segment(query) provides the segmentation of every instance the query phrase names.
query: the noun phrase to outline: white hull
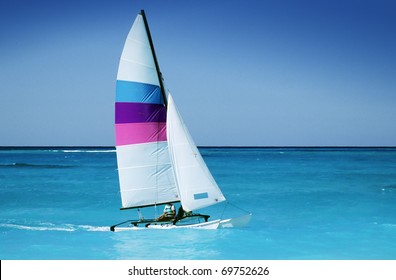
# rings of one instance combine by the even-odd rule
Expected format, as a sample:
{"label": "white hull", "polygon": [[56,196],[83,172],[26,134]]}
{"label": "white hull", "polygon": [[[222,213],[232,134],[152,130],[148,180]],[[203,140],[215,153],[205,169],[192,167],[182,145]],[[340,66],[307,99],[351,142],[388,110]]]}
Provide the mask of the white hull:
{"label": "white hull", "polygon": [[151,224],[147,226],[135,226],[133,225],[125,227],[126,226],[120,227],[113,228],[115,232],[122,231],[126,231],[148,229],[170,229],[187,228],[208,229],[215,229],[219,228],[219,225],[221,221],[219,218],[218,220],[214,220],[212,221],[194,224],[178,225],[174,225],[171,223],[165,223]]}
{"label": "white hull", "polygon": [[160,224],[160,223],[156,224],[154,223],[147,226],[136,226],[132,225],[128,226],[116,227],[114,229],[115,232],[124,231],[130,231],[148,229],[178,229],[182,228],[205,229],[212,229],[233,228],[237,228],[244,227],[248,224],[250,220],[252,215],[248,213],[248,215],[222,220],[219,219],[211,221],[193,224],[179,225],[174,225],[171,223],[164,223]]}
{"label": "white hull", "polygon": [[212,221],[194,224],[179,225],[167,224],[157,224],[149,225],[148,228],[159,229],[166,229],[185,228],[189,228],[208,229],[217,229],[221,221],[219,218],[218,220],[214,220]]}

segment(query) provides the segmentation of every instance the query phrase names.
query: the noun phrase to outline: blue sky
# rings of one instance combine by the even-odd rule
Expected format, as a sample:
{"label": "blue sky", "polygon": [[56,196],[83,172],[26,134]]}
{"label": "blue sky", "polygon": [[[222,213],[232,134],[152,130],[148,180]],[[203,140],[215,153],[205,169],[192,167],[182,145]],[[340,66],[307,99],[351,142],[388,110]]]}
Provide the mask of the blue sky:
{"label": "blue sky", "polygon": [[337,146],[396,145],[396,1],[271,1],[250,0],[228,1],[197,0],[185,1],[75,1],[21,1],[1,0],[0,5],[0,95],[0,145],[114,145],[114,107],[115,85],[119,59],[126,36],[136,15],[141,9],[145,9],[163,76],[195,140],[198,145],[313,146]]}

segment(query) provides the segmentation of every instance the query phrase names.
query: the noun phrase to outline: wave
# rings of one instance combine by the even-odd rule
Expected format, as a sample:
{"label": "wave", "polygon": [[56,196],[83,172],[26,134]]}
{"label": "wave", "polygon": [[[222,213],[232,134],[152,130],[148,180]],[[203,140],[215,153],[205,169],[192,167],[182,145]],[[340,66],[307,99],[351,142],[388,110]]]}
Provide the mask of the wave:
{"label": "wave", "polygon": [[396,224],[393,224],[387,223],[382,225],[385,227],[394,228],[396,228]]}
{"label": "wave", "polygon": [[396,189],[396,184],[390,184],[392,185],[387,185],[382,188],[384,189]]}
{"label": "wave", "polygon": [[64,149],[60,150],[50,150],[51,152],[66,153],[113,153],[117,151],[115,149],[105,150],[85,150],[77,149],[75,150]]}
{"label": "wave", "polygon": [[85,231],[95,232],[100,231],[98,232],[110,231],[110,227],[108,226],[103,226],[81,225],[75,225],[71,224],[57,225],[50,223],[45,223],[37,225],[30,225],[10,224],[6,224],[2,223],[4,224],[0,224],[0,227],[15,229],[19,230],[42,231],[62,231],[66,232]]}
{"label": "wave", "polygon": [[381,190],[383,194],[388,193],[392,193],[396,191],[396,185],[394,184],[390,185],[389,185],[381,187]]}
{"label": "wave", "polygon": [[22,163],[12,163],[10,164],[0,164],[0,168],[72,168],[76,166],[70,165],[63,165],[45,164],[40,164]]}

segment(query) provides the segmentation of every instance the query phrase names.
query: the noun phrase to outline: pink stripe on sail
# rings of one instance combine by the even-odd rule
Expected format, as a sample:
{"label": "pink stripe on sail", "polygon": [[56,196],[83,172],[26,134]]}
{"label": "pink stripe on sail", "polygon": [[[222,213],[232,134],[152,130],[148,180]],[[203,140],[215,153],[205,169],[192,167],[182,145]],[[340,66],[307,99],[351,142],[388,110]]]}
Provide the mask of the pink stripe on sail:
{"label": "pink stripe on sail", "polygon": [[150,123],[129,123],[115,124],[116,136],[116,146],[145,143],[161,141],[166,141],[166,122],[152,122]]}

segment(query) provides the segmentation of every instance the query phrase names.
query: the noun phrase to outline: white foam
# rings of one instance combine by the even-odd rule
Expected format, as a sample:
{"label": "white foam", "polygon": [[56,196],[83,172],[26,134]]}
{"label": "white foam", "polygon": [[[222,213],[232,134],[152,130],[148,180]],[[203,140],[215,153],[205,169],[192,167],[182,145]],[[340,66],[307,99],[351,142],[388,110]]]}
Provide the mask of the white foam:
{"label": "white foam", "polygon": [[89,231],[101,231],[101,232],[105,231],[109,231],[110,229],[110,227],[108,226],[95,226],[85,225],[81,225],[77,227],[79,227],[79,229]]}
{"label": "white foam", "polygon": [[42,231],[75,231],[75,229],[67,227],[55,226],[29,226],[13,224],[0,224],[1,227],[5,227],[23,230]]}
{"label": "white foam", "polygon": [[110,230],[109,226],[102,226],[80,225],[67,224],[63,225],[57,225],[49,223],[43,223],[39,225],[35,226],[29,225],[7,224],[2,223],[4,224],[0,224],[0,227],[3,227],[17,229],[21,230],[42,231],[63,231],[67,232],[82,231],[97,231],[101,232],[108,231]]}

